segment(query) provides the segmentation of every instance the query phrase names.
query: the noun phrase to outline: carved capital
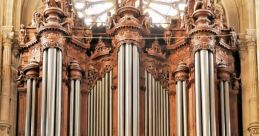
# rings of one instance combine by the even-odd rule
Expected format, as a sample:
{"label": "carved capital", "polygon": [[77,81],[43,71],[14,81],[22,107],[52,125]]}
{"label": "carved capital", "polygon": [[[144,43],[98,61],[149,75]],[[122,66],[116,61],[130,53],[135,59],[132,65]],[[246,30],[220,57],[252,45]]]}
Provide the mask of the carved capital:
{"label": "carved capital", "polygon": [[175,72],[174,71],[174,76],[176,81],[186,81],[188,78],[189,69],[186,63],[182,62],[180,62]]}
{"label": "carved capital", "polygon": [[215,49],[216,39],[214,38],[215,36],[208,33],[202,32],[204,33],[198,33],[194,35],[192,41],[191,39],[193,46],[194,44],[194,52],[201,50],[209,50],[213,52],[215,51]]}
{"label": "carved capital", "polygon": [[23,70],[23,71],[27,79],[35,78],[38,77],[39,73],[39,66],[38,62],[34,61],[30,62]]}
{"label": "carved capital", "polygon": [[10,124],[6,122],[0,121],[0,135],[3,136],[9,136],[11,125]]}
{"label": "carved capital", "polygon": [[139,48],[143,48],[144,46],[144,42],[142,38],[143,38],[140,34],[139,32],[127,30],[123,30],[123,31],[118,32],[117,36],[116,34],[115,36],[112,42],[113,42],[113,46],[118,47],[124,44],[132,44],[137,45]]}
{"label": "carved capital", "polygon": [[79,64],[76,60],[72,60],[69,65],[70,74],[70,78],[74,80],[81,80],[82,76],[82,71]]}
{"label": "carved capital", "polygon": [[66,40],[61,33],[52,31],[50,31],[42,33],[41,42],[41,44],[45,47],[43,47],[44,49],[49,48],[58,48],[62,50],[63,48],[64,43],[65,45]]}
{"label": "carved capital", "polygon": [[218,65],[218,78],[223,81],[230,81],[230,78],[231,72],[226,63],[225,65],[223,62],[220,62]]}
{"label": "carved capital", "polygon": [[248,130],[251,136],[259,136],[259,123],[257,122],[255,123],[251,123],[248,128]]}

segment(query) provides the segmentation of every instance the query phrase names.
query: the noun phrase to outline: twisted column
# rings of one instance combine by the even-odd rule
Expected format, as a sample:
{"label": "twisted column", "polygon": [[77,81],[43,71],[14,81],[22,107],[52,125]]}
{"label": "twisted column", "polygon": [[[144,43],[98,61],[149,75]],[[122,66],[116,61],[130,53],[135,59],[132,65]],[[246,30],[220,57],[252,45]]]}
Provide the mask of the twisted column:
{"label": "twisted column", "polygon": [[176,117],[177,121],[177,136],[187,136],[188,134],[188,118],[187,114],[188,104],[187,106],[188,100],[187,102],[188,94],[188,89],[187,85],[188,75],[189,70],[186,64],[182,62],[178,65],[178,66],[175,73],[175,78],[177,83],[176,86],[176,105],[177,113]]}

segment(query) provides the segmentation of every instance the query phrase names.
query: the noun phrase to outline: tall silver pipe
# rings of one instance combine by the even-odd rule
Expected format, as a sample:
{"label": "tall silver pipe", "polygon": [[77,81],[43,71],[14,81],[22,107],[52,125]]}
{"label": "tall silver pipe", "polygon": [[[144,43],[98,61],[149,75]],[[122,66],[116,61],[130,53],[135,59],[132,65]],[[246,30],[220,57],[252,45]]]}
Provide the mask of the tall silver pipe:
{"label": "tall silver pipe", "polygon": [[133,69],[132,78],[133,84],[132,82],[133,86],[133,90],[132,88],[133,94],[132,100],[133,106],[133,134],[134,136],[138,136],[139,134],[139,83],[138,85],[139,79],[139,69],[138,62],[139,64],[138,60],[139,62],[138,54],[138,50],[137,46],[133,46],[132,53],[132,57],[133,61],[132,59],[133,65],[132,63]]}
{"label": "tall silver pipe", "polygon": [[224,83],[225,85],[225,106],[226,110],[225,108],[226,118],[226,134],[227,136],[231,136],[231,129],[230,114],[230,109],[229,94],[230,85],[229,87],[229,81],[225,81]]}
{"label": "tall silver pipe", "polygon": [[69,81],[71,82],[70,85],[70,119],[69,123],[70,121],[69,125],[70,129],[69,127],[69,135],[72,136],[74,135],[74,127],[73,129],[74,123],[74,92],[75,94],[74,90],[75,92],[74,88],[75,90],[75,85],[74,80]]}
{"label": "tall silver pipe", "polygon": [[202,117],[203,131],[203,135],[208,136],[212,133],[210,131],[211,126],[210,115],[210,97],[209,90],[210,92],[209,81],[209,68],[208,51],[206,50],[201,50],[200,53],[200,61],[202,62],[201,65],[201,88],[202,106],[202,113],[203,119]]}
{"label": "tall silver pipe", "polygon": [[165,132],[164,134],[164,128],[165,128],[164,124],[165,120],[164,115],[165,108],[164,107],[165,103],[164,100],[165,102],[164,98],[165,100],[164,94],[164,90],[162,86],[161,87],[161,136],[164,136]]}
{"label": "tall silver pipe", "polygon": [[113,73],[111,70],[109,76],[110,76],[109,79],[109,86],[110,84],[109,89],[109,96],[110,94],[109,99],[109,106],[110,104],[109,109],[109,114],[110,118],[109,123],[109,132],[110,136],[112,136],[113,132],[112,133],[113,127]]}
{"label": "tall silver pipe", "polygon": [[[155,81],[155,122],[156,120],[155,125],[157,126],[158,125],[158,116],[159,118],[158,113],[158,81]],[[159,135],[159,131],[158,128],[159,127],[155,127],[156,133],[156,135]]]}
{"label": "tall silver pipe", "polygon": [[101,84],[100,97],[100,125],[99,129],[100,133],[100,136],[103,136],[104,132],[104,95],[105,83],[104,78],[105,78],[104,76],[101,80]]}
{"label": "tall silver pipe", "polygon": [[96,136],[96,129],[98,128],[97,125],[97,88],[98,90],[97,85],[95,85],[93,95],[93,113],[92,111],[93,117],[93,127],[92,128],[93,132],[93,136]]}
{"label": "tall silver pipe", "polygon": [[220,81],[220,97],[221,111],[221,122],[222,136],[225,136],[226,134],[226,130],[225,121],[226,123],[225,118],[225,107],[224,92],[225,92],[224,85],[224,81]]}
{"label": "tall silver pipe", "polygon": [[36,117],[36,96],[37,98],[36,93],[36,79],[32,79],[32,103],[31,112],[32,110],[31,115],[31,136],[34,136],[35,134],[35,125],[36,121],[35,123]]}
{"label": "tall silver pipe", "polygon": [[152,125],[153,135],[156,136],[156,112],[155,103],[156,105],[155,100],[156,98],[155,93],[156,89],[155,88],[155,80],[152,76],[152,90],[151,88],[152,92],[152,97],[151,102],[152,100],[152,106],[151,104],[152,108],[152,113],[153,111],[152,116],[153,114],[152,119],[152,123],[153,127]]}
{"label": "tall silver pipe", "polygon": [[32,86],[31,83],[31,79],[27,79],[27,85],[26,100],[26,116],[25,131],[25,135],[28,136],[30,135],[30,128],[31,124],[30,126],[31,118],[31,90]]}
{"label": "tall silver pipe", "polygon": [[149,128],[149,136],[153,136],[153,128],[152,130],[153,126],[153,104],[152,104],[153,102],[152,97],[153,99],[152,94],[153,94],[152,87],[152,77],[150,73],[148,73],[148,103],[149,117],[148,115],[149,121],[148,120]]}
{"label": "tall silver pipe", "polygon": [[93,91],[94,90],[90,90],[90,91],[87,98],[87,115],[88,115],[87,119],[87,123],[88,131],[87,129],[88,136],[92,135],[91,134],[91,112],[92,114],[91,106],[92,102],[91,104],[92,99],[92,95],[91,95]]}
{"label": "tall silver pipe", "polygon": [[121,45],[120,50],[118,56],[118,62],[119,60],[118,65],[119,68],[118,73],[118,88],[119,86],[118,95],[119,104],[118,107],[118,135],[119,135],[123,136],[124,134],[124,87],[125,89],[124,82],[125,78],[124,76],[124,72],[126,71],[124,71],[125,51],[125,45]]}
{"label": "tall silver pipe", "polygon": [[177,81],[176,99],[177,115],[177,136],[183,136],[183,112],[182,107],[183,109],[183,102],[182,104],[183,100],[182,98],[183,88],[182,81]]}
{"label": "tall silver pipe", "polygon": [[125,55],[126,53],[125,72],[126,76],[125,77],[125,86],[126,84],[125,91],[125,109],[125,136],[131,136],[132,134],[132,46],[127,44],[126,46]]}
{"label": "tall silver pipe", "polygon": [[164,136],[167,136],[167,108],[166,103],[167,105],[166,98],[166,92],[164,88],[163,90],[164,104],[164,112],[165,110],[164,115]]}
{"label": "tall silver pipe", "polygon": [[56,125],[55,130],[56,128],[56,132],[55,136],[61,136],[61,120],[62,104],[62,51],[58,50],[57,53],[57,88],[56,92],[57,90],[57,94],[56,98],[57,96],[56,107],[56,121],[55,123]]}
{"label": "tall silver pipe", "polygon": [[48,95],[47,100],[47,119],[46,123],[47,121],[46,128],[46,135],[51,136],[51,129],[52,131],[51,126],[51,113],[52,107],[51,109],[52,100],[52,96],[51,92],[52,92],[51,90],[53,85],[53,81],[51,81],[53,75],[53,71],[52,66],[54,62],[53,61],[54,54],[54,50],[53,48],[49,48],[48,51],[47,72],[47,97]]}
{"label": "tall silver pipe", "polygon": [[145,136],[148,136],[148,91],[147,93],[148,89],[148,74],[146,70],[145,71]]}
{"label": "tall silver pipe", "polygon": [[215,109],[216,111],[215,106],[216,108],[215,103],[215,78],[214,73],[215,75],[214,68],[214,57],[213,52],[209,52],[210,70],[210,91],[211,107],[211,130],[212,136],[216,136],[217,135],[216,124],[216,116],[215,114],[216,112]]}
{"label": "tall silver pipe", "polygon": [[96,114],[97,122],[96,120],[96,124],[97,128],[96,126],[97,131],[96,129],[96,135],[99,136],[100,134],[100,130],[99,132],[100,126],[100,122],[99,124],[100,118],[100,92],[101,88],[100,81],[97,81],[97,91],[96,96],[97,94],[97,100],[96,105],[97,103],[96,107],[97,106],[96,110],[97,110]]}
{"label": "tall silver pipe", "polygon": [[169,136],[169,98],[168,91],[166,91],[166,136]]}
{"label": "tall silver pipe", "polygon": [[161,89],[160,85],[161,87],[159,80],[158,83],[158,94],[157,92],[158,96],[157,94],[158,100],[158,136],[161,136],[161,119],[162,121],[161,116],[161,90],[159,89]]}
{"label": "tall silver pipe", "polygon": [[81,100],[80,102],[81,98],[80,100],[81,95],[80,82],[80,80],[76,80],[75,83],[76,87],[75,85],[75,95],[76,93],[75,98],[75,112],[76,110],[75,115],[75,136],[80,136],[80,115],[81,111],[80,108],[81,110],[80,106]]}
{"label": "tall silver pipe", "polygon": [[109,103],[108,98],[110,90],[109,81],[109,77],[110,79],[109,74],[110,73],[106,73],[105,78],[105,96],[104,94],[105,98],[105,103],[104,101],[105,107],[105,113],[104,111],[105,116],[104,121],[105,119],[104,123],[105,121],[105,130],[104,135],[108,135],[109,134],[108,131],[108,124],[109,126],[108,117],[108,113],[109,113],[108,109]]}
{"label": "tall silver pipe", "polygon": [[50,77],[52,78],[49,79],[47,79],[52,81],[51,90],[51,121],[49,122],[51,122],[50,126],[51,124],[50,131],[50,135],[48,136],[54,136],[55,134],[55,108],[56,94],[56,90],[57,84],[56,80],[57,74],[57,49],[53,49],[53,55],[52,62],[54,62],[49,64],[52,66],[52,70],[51,71],[53,72]]}
{"label": "tall silver pipe", "polygon": [[188,117],[188,112],[187,108],[188,110],[187,103],[187,96],[188,98],[187,88],[186,81],[183,81],[182,85],[183,91],[182,89],[183,93],[183,128],[184,136],[187,136],[188,134],[188,119],[187,121]]}
{"label": "tall silver pipe", "polygon": [[201,136],[202,134],[202,126],[201,119],[202,121],[201,116],[201,96],[200,92],[201,86],[200,67],[200,52],[196,52],[195,55],[195,107],[196,113],[195,111],[196,121],[196,134],[197,136]]}
{"label": "tall silver pipe", "polygon": [[45,50],[43,52],[43,66],[42,81],[42,86],[41,101],[41,125],[40,130],[41,136],[45,136],[46,133],[45,132],[47,131],[46,126],[46,98],[47,88],[46,84],[47,80],[47,62],[48,52],[49,51]]}

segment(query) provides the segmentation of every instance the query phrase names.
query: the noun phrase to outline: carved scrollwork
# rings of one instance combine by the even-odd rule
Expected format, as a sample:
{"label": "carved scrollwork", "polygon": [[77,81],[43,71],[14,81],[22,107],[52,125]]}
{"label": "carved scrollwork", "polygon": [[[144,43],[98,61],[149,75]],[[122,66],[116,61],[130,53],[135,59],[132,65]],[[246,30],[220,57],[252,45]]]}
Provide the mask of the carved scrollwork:
{"label": "carved scrollwork", "polygon": [[111,48],[112,47],[107,47],[105,43],[103,41],[101,37],[100,37],[98,42],[95,48],[95,50],[92,55],[91,58],[94,59],[98,59],[100,57],[110,54]]}
{"label": "carved scrollwork", "polygon": [[166,54],[163,50],[157,39],[152,43],[152,44],[151,48],[147,48],[146,50],[148,54],[149,55],[155,57],[159,59],[166,59]]}

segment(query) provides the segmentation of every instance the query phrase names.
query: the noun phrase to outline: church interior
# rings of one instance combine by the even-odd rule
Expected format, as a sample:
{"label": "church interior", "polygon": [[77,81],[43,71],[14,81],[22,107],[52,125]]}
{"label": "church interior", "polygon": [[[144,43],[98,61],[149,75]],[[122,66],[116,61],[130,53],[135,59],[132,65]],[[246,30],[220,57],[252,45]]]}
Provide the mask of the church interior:
{"label": "church interior", "polygon": [[259,136],[259,0],[0,0],[0,136]]}

